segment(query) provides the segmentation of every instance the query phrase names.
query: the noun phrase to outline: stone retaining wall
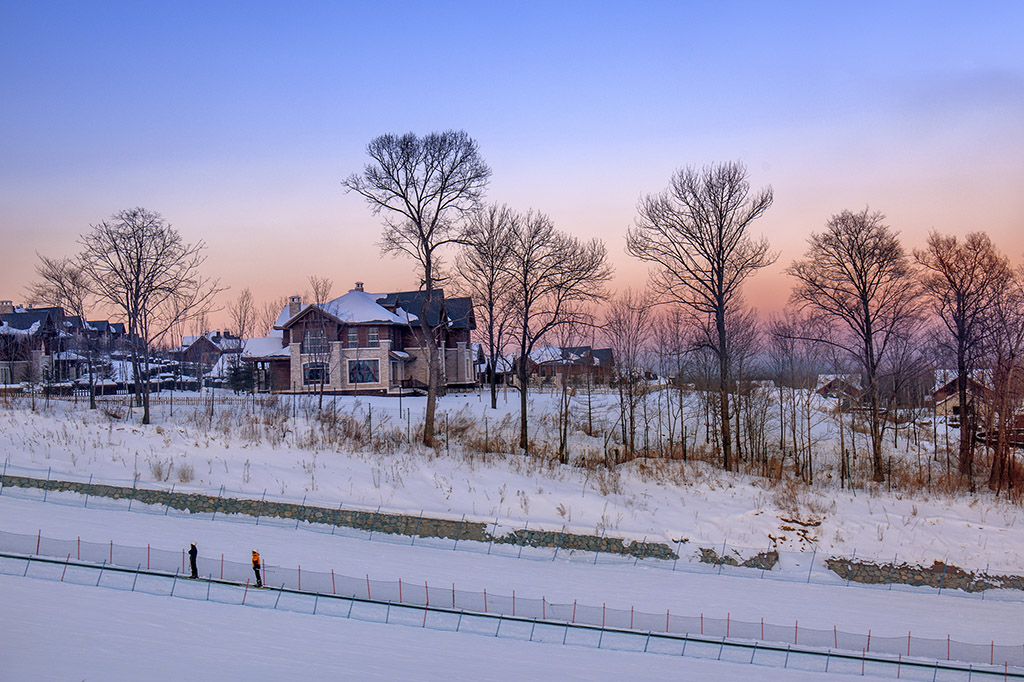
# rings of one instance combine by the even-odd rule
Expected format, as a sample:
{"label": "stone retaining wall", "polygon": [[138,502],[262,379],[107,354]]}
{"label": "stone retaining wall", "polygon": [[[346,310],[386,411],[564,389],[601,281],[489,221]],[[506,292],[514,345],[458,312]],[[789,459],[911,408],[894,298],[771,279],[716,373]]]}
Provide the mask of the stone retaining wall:
{"label": "stone retaining wall", "polygon": [[972,573],[951,565],[935,562],[929,567],[899,563],[880,564],[834,557],[826,559],[826,566],[840,577],[849,581],[867,584],[888,584],[893,583],[932,587],[942,589],[958,589],[968,592],[979,592],[989,589],[1011,589],[1024,590],[1024,576],[1008,575],[993,575]]}
{"label": "stone retaining wall", "polygon": [[487,529],[490,524],[477,522],[338,508],[333,509],[280,502],[217,496],[195,493],[175,492],[93,483],[74,482],[7,475],[2,477],[2,485],[77,493],[83,495],[132,500],[141,503],[168,507],[193,513],[245,514],[256,517],[273,517],[353,528],[367,531],[410,536],[431,537],[536,547],[546,547],[569,551],[600,552],[613,553],[643,558],[678,559],[677,554],[664,543],[630,541],[619,538],[526,529],[520,529],[498,536],[492,535]]}

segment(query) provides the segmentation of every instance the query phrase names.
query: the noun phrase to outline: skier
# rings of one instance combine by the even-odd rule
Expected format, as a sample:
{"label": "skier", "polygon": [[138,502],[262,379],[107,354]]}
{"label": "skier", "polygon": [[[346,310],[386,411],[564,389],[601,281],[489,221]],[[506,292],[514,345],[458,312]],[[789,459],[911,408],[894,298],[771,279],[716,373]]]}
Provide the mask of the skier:
{"label": "skier", "polygon": [[262,587],[260,554],[254,549],[252,552],[252,566],[255,574],[256,582],[256,587]]}
{"label": "skier", "polygon": [[198,579],[197,564],[197,556],[198,552],[195,542],[192,542],[188,552],[190,561],[191,575],[191,579]]}

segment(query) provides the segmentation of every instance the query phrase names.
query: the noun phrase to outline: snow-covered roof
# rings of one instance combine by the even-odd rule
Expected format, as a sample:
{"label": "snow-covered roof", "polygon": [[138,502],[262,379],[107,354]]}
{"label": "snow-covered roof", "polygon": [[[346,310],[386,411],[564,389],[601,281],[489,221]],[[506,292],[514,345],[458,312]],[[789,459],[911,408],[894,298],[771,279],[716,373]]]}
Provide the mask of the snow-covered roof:
{"label": "snow-covered roof", "polygon": [[39,330],[41,322],[33,322],[27,329],[21,329],[11,326],[6,322],[0,323],[0,334],[30,336],[35,335]]}
{"label": "snow-covered roof", "polygon": [[245,340],[242,352],[243,357],[287,357],[291,354],[289,347],[283,345],[283,336],[279,334],[270,336],[253,338]]}
{"label": "snow-covered roof", "polygon": [[537,364],[550,363],[567,363],[578,362],[582,357],[565,349],[553,346],[544,346],[533,351],[529,355],[530,360]]}
{"label": "snow-covered roof", "polygon": [[379,294],[372,294],[357,290],[351,290],[347,293],[319,306],[324,312],[345,323],[387,323],[404,325],[408,323],[408,316],[401,316],[390,311],[377,303],[377,299],[384,297]]}
{"label": "snow-covered roof", "polygon": [[861,388],[860,383],[860,376],[856,374],[820,374],[818,377],[816,389],[820,389],[833,381],[841,381],[855,388]]}

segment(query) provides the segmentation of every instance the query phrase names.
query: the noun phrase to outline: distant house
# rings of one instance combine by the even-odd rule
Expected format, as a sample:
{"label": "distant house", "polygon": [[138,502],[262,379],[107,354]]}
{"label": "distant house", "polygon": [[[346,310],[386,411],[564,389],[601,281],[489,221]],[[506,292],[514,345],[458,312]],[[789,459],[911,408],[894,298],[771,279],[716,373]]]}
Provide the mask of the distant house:
{"label": "distant house", "polygon": [[555,377],[565,378],[590,376],[595,382],[603,383],[609,380],[614,370],[614,356],[611,348],[595,349],[589,346],[566,347],[550,346],[543,346],[534,350],[525,360],[528,376],[544,379]]}
{"label": "distant house", "polygon": [[475,386],[476,374],[470,334],[475,327],[471,298],[445,298],[443,290],[437,290],[434,301],[428,305],[423,291],[374,294],[364,291],[362,283],[357,283],[356,288],[324,304],[303,304],[301,296],[291,296],[268,337],[246,341],[241,360],[255,364],[258,389],[273,392],[307,392],[354,393],[395,394],[411,389],[426,389],[428,378],[428,353],[420,323],[420,315],[425,315],[443,355],[441,385],[450,388]]}
{"label": "distant house", "polygon": [[101,322],[83,322],[79,317],[66,315],[63,308],[55,306],[35,308],[15,306],[11,300],[2,300],[0,304],[0,384],[28,382],[59,382],[76,381],[87,375],[89,350],[102,345],[96,341],[120,338],[124,333],[124,325]]}
{"label": "distant house", "polygon": [[845,410],[863,402],[864,390],[861,386],[859,378],[856,374],[824,374],[818,376],[817,387],[814,391],[819,395],[837,400]]}
{"label": "distant house", "polygon": [[216,330],[197,336],[187,336],[183,338],[182,345],[168,353],[170,358],[180,364],[183,374],[199,377],[211,372],[218,364],[225,364],[221,361],[223,356],[238,356],[242,351],[242,340],[226,331]]}
{"label": "distant house", "polygon": [[[930,401],[933,406],[936,415],[953,416],[959,416],[964,412],[961,408],[959,390],[961,383],[961,377],[954,372],[950,373],[939,371],[937,375],[937,384],[930,396]],[[980,372],[964,378],[968,402],[967,409],[976,411],[982,406],[987,406],[992,398],[992,389],[981,380],[986,376]]]}

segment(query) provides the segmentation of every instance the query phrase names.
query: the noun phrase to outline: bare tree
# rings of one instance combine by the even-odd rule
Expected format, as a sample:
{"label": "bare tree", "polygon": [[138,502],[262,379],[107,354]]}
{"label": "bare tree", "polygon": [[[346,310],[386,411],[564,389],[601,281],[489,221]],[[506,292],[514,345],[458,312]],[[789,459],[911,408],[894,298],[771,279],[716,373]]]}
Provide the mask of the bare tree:
{"label": "bare tree", "polygon": [[95,345],[91,336],[86,314],[89,297],[88,279],[81,260],[74,258],[53,259],[37,254],[40,261],[36,267],[37,281],[30,285],[29,296],[33,302],[59,306],[72,315],[78,317],[80,325],[77,333],[81,344],[85,346],[88,368],[90,409],[96,409],[93,349]]}
{"label": "bare tree", "polygon": [[531,211],[524,215],[516,215],[512,221],[511,256],[508,268],[510,293],[513,301],[512,320],[519,353],[517,372],[520,395],[520,446],[526,454],[529,450],[527,404],[528,384],[529,380],[527,362],[537,343],[548,334],[564,325],[587,323],[582,304],[604,298],[604,284],[612,277],[604,244],[596,239],[584,242],[556,230],[548,216]]}
{"label": "bare tree", "polygon": [[834,323],[841,325],[841,331],[816,340],[840,348],[860,365],[865,378],[872,449],[873,481],[884,481],[882,442],[885,423],[881,409],[879,375],[881,366],[894,347],[898,335],[907,334],[920,315],[920,294],[913,278],[910,264],[896,233],[884,223],[884,215],[866,209],[860,213],[844,212],[831,216],[824,232],[812,234],[804,259],[793,263],[786,271],[798,280],[791,297],[793,302],[827,327]]}
{"label": "bare tree", "polygon": [[497,408],[497,362],[508,340],[511,302],[507,280],[508,263],[511,256],[511,229],[513,218],[511,210],[505,205],[488,205],[471,215],[465,236],[466,246],[456,258],[456,270],[461,286],[474,302],[488,352],[488,382],[490,389],[492,410]]}
{"label": "bare tree", "polygon": [[[986,435],[990,446],[994,446],[992,466],[988,483],[990,488],[998,492],[1011,481],[1009,469],[1012,459],[1009,455],[1011,444],[1019,438],[1020,430],[1017,426],[1016,416],[1024,396],[1024,266],[1016,270],[998,293],[993,307],[991,320],[995,333],[992,340],[993,378],[994,390],[993,403]],[[995,426],[995,444],[991,443]]]}
{"label": "bare tree", "polygon": [[285,296],[280,296],[264,303],[262,306],[258,306],[256,310],[255,326],[266,334],[271,332],[283,310],[288,305],[288,298]]}
{"label": "bare tree", "polygon": [[[308,351],[313,356],[313,360],[320,368],[317,385],[318,399],[318,410],[322,410],[325,386],[331,371],[331,352],[327,321],[322,311],[317,311],[314,326],[311,331],[319,337],[315,340],[305,340],[308,345]],[[329,278],[322,276],[310,275],[308,279],[311,287],[313,302],[318,308],[322,308],[329,299],[334,282]],[[337,371],[341,371],[340,366]]]}
{"label": "bare tree", "polygon": [[642,390],[645,368],[641,361],[651,333],[653,300],[649,292],[627,289],[611,299],[605,309],[603,330],[615,358],[615,375],[620,405],[620,423],[623,445],[627,459],[635,458],[636,408],[646,393]]}
{"label": "bare tree", "polygon": [[749,236],[751,224],[772,205],[773,196],[771,187],[752,193],[742,163],[731,162],[699,169],[687,168],[675,172],[668,190],[656,195],[649,195],[639,202],[637,223],[627,234],[627,253],[658,266],[651,274],[651,287],[666,302],[682,303],[698,313],[712,316],[715,332],[711,348],[718,362],[718,388],[721,417],[721,443],[724,469],[733,469],[729,413],[729,392],[732,380],[732,359],[727,320],[743,284],[756,271],[773,263],[778,256],[769,251],[769,244],[764,238],[756,241]]}
{"label": "bare tree", "polygon": [[961,424],[959,446],[958,471],[969,479],[973,476],[974,443],[977,426],[977,413],[969,408],[968,385],[995,327],[987,323],[999,294],[1011,278],[1009,263],[998,252],[987,235],[979,232],[971,233],[961,242],[954,236],[944,236],[932,231],[925,249],[914,251],[914,257],[923,268],[921,281],[935,311],[948,332],[944,346],[956,360]]}
{"label": "bare tree", "polygon": [[192,318],[211,309],[216,294],[221,290],[217,280],[204,277],[200,271],[205,259],[203,242],[187,243],[158,213],[137,207],[116,212],[110,219],[91,226],[91,231],[80,238],[83,268],[89,279],[91,291],[101,300],[123,313],[131,346],[136,395],[141,395],[144,412],[142,423],[150,424],[149,378],[150,346],[161,339],[175,323]]}
{"label": "bare tree", "polygon": [[228,310],[235,332],[241,340],[249,339],[256,327],[257,313],[256,306],[251,291],[246,287],[240,293],[236,300],[229,305]]}
{"label": "bare tree", "polygon": [[[419,137],[412,133],[403,135],[385,134],[374,139],[366,146],[371,162],[364,167],[363,174],[352,174],[342,182],[348,191],[354,191],[365,199],[375,214],[383,214],[385,225],[381,241],[382,252],[393,254],[406,254],[417,263],[425,298],[418,317],[428,353],[428,391],[423,440],[426,445],[433,446],[436,403],[439,388],[440,358],[436,329],[430,327],[427,314],[436,298],[435,288],[439,278],[439,251],[447,245],[461,241],[460,220],[464,214],[478,206],[488,183],[491,171],[479,153],[477,143],[464,132],[451,130]],[[442,315],[439,324],[445,323]]]}

